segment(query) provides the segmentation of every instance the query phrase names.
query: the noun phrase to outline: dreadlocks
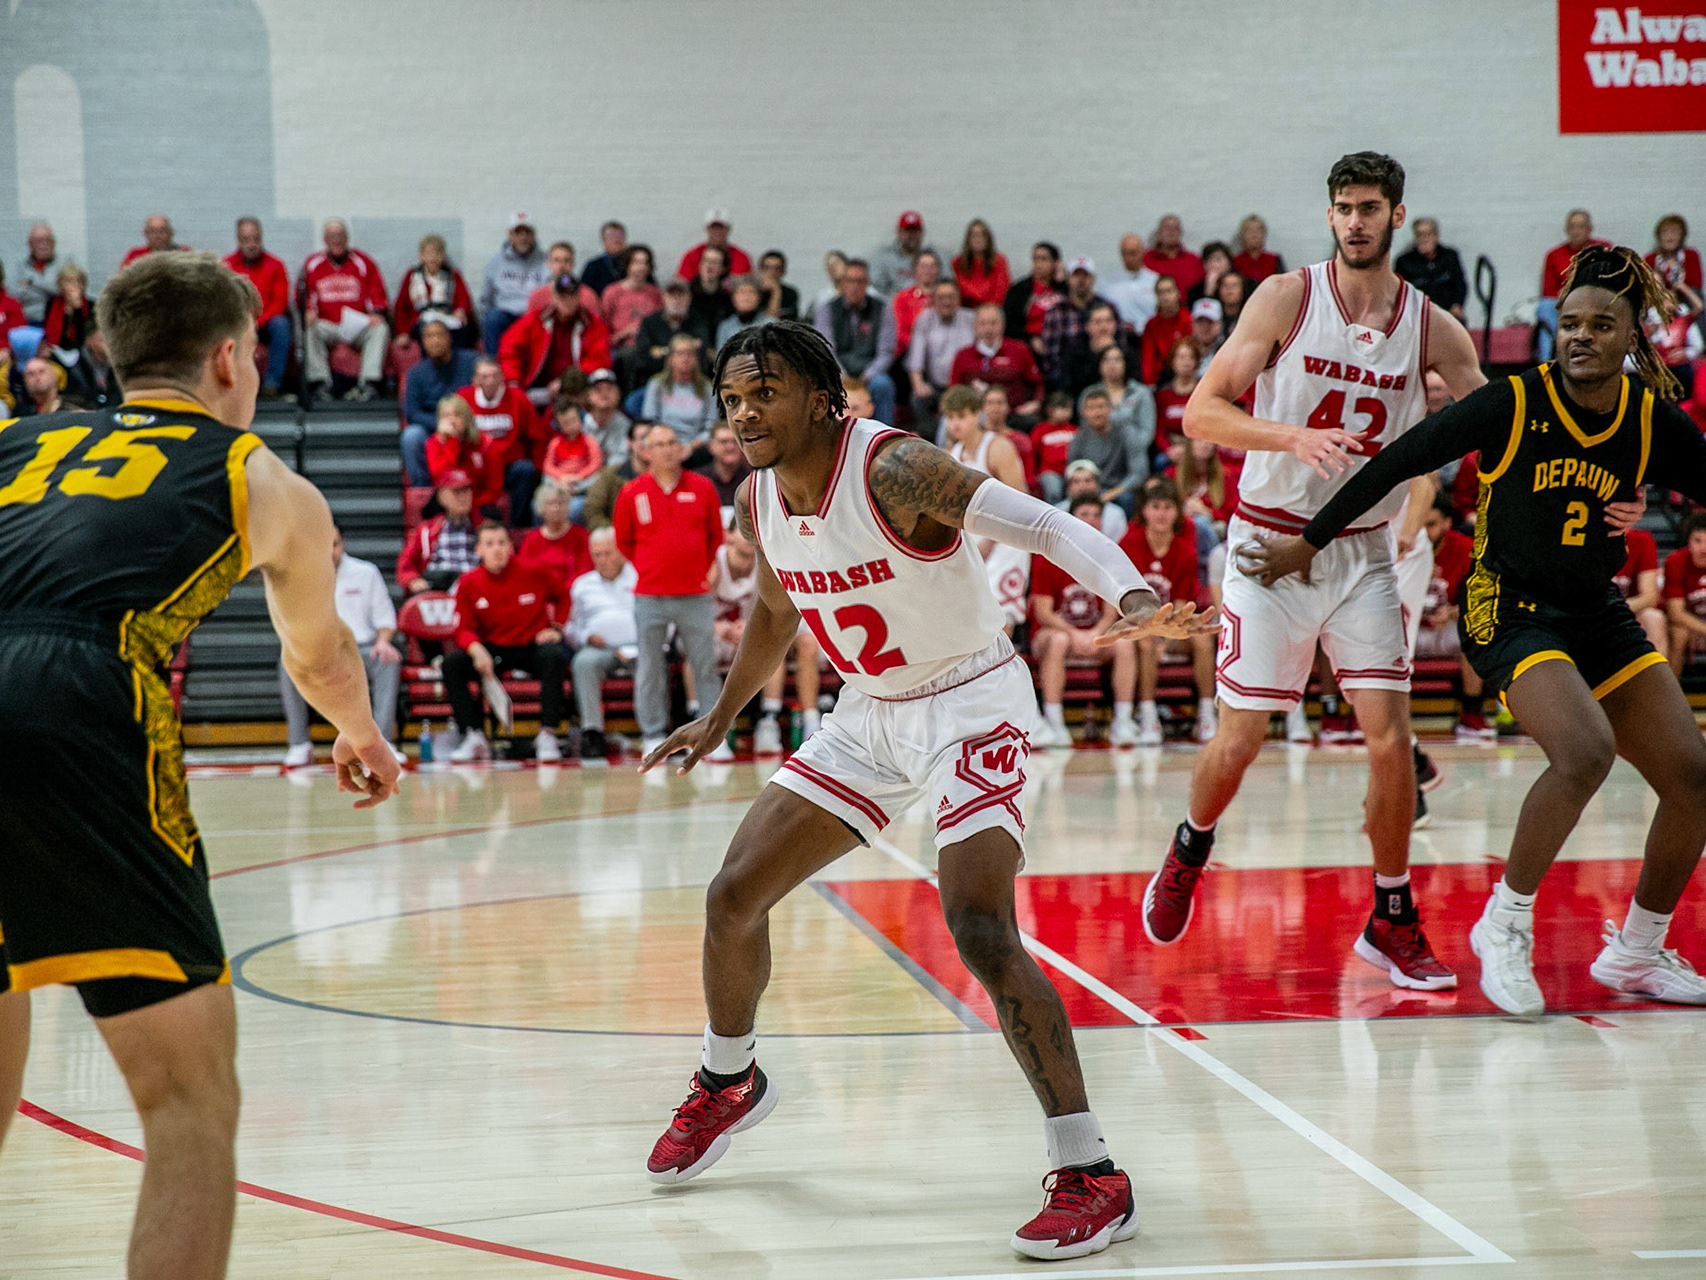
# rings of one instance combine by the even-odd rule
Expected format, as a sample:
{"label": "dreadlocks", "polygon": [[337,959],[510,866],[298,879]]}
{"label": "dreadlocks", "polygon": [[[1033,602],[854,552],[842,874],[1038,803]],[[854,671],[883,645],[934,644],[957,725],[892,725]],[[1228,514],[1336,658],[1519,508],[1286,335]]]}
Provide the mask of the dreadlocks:
{"label": "dreadlocks", "polygon": [[770,373],[770,358],[775,358],[808,382],[814,391],[821,390],[828,395],[831,421],[839,420],[848,410],[839,362],[829,343],[814,327],[794,321],[781,320],[771,323],[749,327],[732,336],[717,353],[712,380],[713,390],[720,396],[725,371],[730,361],[739,356],[749,356],[756,362],[761,373]]}
{"label": "dreadlocks", "polygon": [[1574,256],[1566,272],[1559,295],[1559,306],[1577,288],[1598,287],[1626,301],[1631,309],[1635,334],[1634,360],[1639,374],[1661,399],[1675,402],[1683,391],[1677,376],[1661,360],[1646,334],[1644,321],[1649,311],[1655,311],[1667,322],[1676,312],[1676,304],[1670,291],[1635,250],[1622,246],[1590,245]]}

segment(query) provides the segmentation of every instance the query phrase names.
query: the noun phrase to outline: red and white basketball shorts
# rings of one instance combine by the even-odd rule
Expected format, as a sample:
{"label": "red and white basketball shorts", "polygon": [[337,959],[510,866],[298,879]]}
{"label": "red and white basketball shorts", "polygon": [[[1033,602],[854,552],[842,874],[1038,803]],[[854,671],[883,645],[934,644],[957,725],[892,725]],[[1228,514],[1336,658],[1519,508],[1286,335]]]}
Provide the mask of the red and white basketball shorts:
{"label": "red and white basketball shorts", "polygon": [[1410,552],[1396,559],[1395,570],[1399,596],[1404,618],[1407,651],[1413,658],[1417,653],[1418,636],[1426,606],[1434,559],[1434,548],[1423,530],[1418,533]]}
{"label": "red and white basketball shorts", "polygon": [[991,828],[1006,830],[1023,849],[1025,765],[1038,716],[1030,672],[1003,635],[987,648],[905,698],[880,699],[846,685],[835,709],[770,779],[842,819],[866,842],[922,799],[927,803],[939,849]]}
{"label": "red and white basketball shorts", "polygon": [[1331,662],[1342,689],[1370,688],[1409,692],[1411,667],[1393,562],[1394,542],[1386,527],[1338,538],[1314,557],[1308,585],[1293,575],[1268,588],[1242,574],[1238,547],[1249,542],[1282,536],[1236,517],[1229,522],[1217,674],[1219,699],[1235,709],[1286,711],[1297,704],[1305,691],[1319,642]]}

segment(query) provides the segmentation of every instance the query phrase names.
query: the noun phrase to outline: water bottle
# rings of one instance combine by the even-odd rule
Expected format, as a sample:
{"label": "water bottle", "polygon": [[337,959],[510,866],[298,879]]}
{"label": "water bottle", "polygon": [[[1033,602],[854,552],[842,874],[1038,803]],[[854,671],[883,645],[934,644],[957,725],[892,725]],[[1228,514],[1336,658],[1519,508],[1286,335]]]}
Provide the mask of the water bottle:
{"label": "water bottle", "polygon": [[433,729],[430,721],[423,721],[418,738],[419,752],[419,761],[422,765],[433,761]]}

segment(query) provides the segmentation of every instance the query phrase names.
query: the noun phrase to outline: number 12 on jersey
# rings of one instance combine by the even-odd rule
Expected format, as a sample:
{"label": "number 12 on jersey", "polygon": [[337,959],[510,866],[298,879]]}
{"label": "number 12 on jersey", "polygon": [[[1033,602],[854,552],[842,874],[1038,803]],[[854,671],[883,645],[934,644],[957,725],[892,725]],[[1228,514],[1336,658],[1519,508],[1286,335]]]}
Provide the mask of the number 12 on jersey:
{"label": "number 12 on jersey", "polygon": [[843,674],[861,673],[877,677],[893,668],[906,665],[907,659],[898,647],[884,648],[889,639],[887,623],[879,611],[869,604],[850,604],[835,610],[832,616],[835,627],[843,633],[854,628],[863,630],[865,638],[857,659],[852,661],[845,657],[817,608],[803,608],[799,612],[832,665]]}

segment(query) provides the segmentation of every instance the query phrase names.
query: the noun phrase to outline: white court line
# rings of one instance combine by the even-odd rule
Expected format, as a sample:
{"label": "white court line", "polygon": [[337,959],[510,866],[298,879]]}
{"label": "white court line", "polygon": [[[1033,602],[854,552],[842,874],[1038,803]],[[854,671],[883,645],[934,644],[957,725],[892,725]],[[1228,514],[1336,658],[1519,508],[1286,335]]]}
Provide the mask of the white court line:
{"label": "white court line", "polygon": [[1634,1256],[1644,1259],[1653,1260],[1706,1258],[1706,1249],[1688,1250],[1634,1251]]}
{"label": "white court line", "polygon": [[[1300,1114],[1193,1042],[1163,1030],[1157,1018],[1096,977],[1021,930],[1022,942],[1028,951],[1063,972],[1138,1025],[1162,1031],[1156,1038],[1222,1081],[1337,1162],[1425,1222],[1469,1254],[1455,1263],[1510,1263],[1513,1258]],[[1330,1263],[1301,1263],[1294,1267],[1289,1264],[1255,1264],[1240,1268],[1128,1270],[1077,1274],[1104,1276],[1120,1276],[1212,1274],[1234,1270],[1302,1270],[1335,1267]],[[916,876],[937,887],[937,875],[881,835],[875,835],[872,844]],[[1401,1265],[1445,1265],[1443,1260],[1416,1259]],[[1360,1262],[1343,1266],[1370,1266],[1382,1264]],[[1074,1273],[1049,1273],[1065,1280]]]}

